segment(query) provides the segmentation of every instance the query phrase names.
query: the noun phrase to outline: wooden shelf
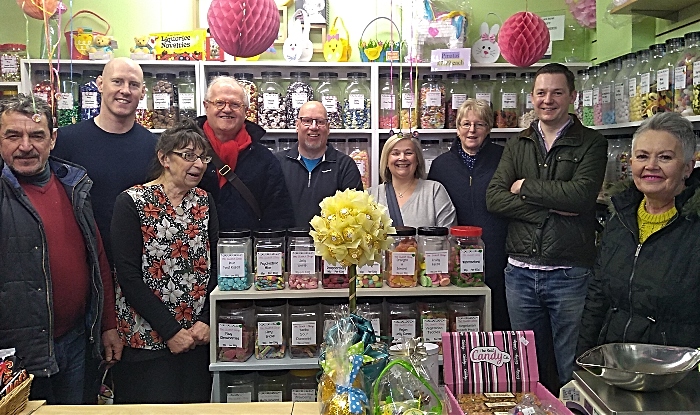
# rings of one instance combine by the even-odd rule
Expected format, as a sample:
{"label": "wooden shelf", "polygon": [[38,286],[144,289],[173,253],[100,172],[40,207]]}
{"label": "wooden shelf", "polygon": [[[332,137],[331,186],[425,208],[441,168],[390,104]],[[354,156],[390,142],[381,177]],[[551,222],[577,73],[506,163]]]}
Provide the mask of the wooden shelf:
{"label": "wooden shelf", "polygon": [[641,15],[654,17],[672,21],[677,21],[681,20],[681,11],[694,5],[698,4],[698,0],[672,0],[668,1],[660,0],[631,0],[626,3],[611,10],[610,14],[631,15]]}

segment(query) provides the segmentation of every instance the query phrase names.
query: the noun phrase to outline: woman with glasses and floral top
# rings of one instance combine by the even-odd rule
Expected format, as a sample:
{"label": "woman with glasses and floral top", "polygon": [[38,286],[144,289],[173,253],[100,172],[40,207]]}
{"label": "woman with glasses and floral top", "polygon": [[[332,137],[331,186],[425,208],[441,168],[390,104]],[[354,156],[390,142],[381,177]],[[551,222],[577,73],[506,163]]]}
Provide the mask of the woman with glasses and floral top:
{"label": "woman with glasses and floral top", "polygon": [[187,121],[163,132],[156,146],[157,160],[154,164],[153,181],[129,188],[117,197],[112,220],[112,244],[117,275],[116,302],[119,334],[125,346],[121,363],[112,368],[116,392],[115,401],[119,403],[174,403],[209,402],[211,381],[208,368],[209,318],[209,294],[216,285],[216,255],[211,253],[218,240],[218,221],[213,199],[207,192],[197,187],[211,158],[207,155],[208,145],[203,132],[193,121]]}
{"label": "woman with glasses and floral top", "polygon": [[486,284],[492,289],[493,330],[510,330],[510,325],[506,302],[503,270],[506,265],[505,243],[507,232],[507,221],[488,212],[486,206],[486,189],[497,167],[504,147],[492,142],[489,136],[494,120],[494,114],[487,101],[472,99],[467,99],[459,108],[457,114],[457,135],[449,152],[442,154],[433,161],[428,178],[440,182],[446,189],[456,209],[458,225],[482,227],[483,233],[482,237],[486,247],[485,260]]}

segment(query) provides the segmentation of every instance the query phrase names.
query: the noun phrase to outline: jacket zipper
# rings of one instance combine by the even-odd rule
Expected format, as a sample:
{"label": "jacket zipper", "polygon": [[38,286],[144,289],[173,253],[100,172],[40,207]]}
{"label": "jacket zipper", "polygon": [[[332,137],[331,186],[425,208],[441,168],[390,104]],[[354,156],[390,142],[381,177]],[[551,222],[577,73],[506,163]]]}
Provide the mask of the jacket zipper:
{"label": "jacket zipper", "polygon": [[[98,311],[94,314],[89,335],[89,340],[91,344],[95,341],[94,336],[94,331],[99,315],[99,307],[100,309],[99,302],[97,308]],[[90,277],[94,292],[96,293],[96,298],[93,300],[104,303],[104,299],[100,297],[100,293],[94,278],[93,277],[96,270],[92,270]],[[79,208],[75,202],[76,196],[75,198],[76,189],[80,184],[84,180],[88,177],[85,173],[72,189],[72,200],[74,208],[75,209]],[[96,258],[98,262],[92,265],[99,267],[99,262],[99,258]],[[76,221],[79,221],[78,216],[76,213]],[[91,253],[96,256],[98,255],[96,252]],[[96,271],[99,273],[99,270]]]}
{"label": "jacket zipper", "polygon": [[311,176],[311,171],[308,172],[308,177],[307,188],[310,188]]}

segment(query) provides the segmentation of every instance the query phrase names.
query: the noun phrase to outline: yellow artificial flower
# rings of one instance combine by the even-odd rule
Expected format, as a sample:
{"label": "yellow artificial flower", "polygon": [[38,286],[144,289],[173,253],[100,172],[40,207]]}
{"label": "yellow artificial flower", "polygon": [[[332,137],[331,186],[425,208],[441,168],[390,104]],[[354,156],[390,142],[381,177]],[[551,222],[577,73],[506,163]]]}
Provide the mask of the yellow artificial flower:
{"label": "yellow artificial flower", "polygon": [[348,189],[344,191],[337,191],[335,195],[326,198],[320,203],[321,211],[320,216],[315,216],[310,222],[312,229],[310,233],[314,240],[316,254],[321,256],[330,263],[337,263],[347,266],[353,264],[362,266],[380,259],[381,251],[387,249],[393,240],[387,235],[394,232],[387,208],[375,202],[373,197],[366,192]]}

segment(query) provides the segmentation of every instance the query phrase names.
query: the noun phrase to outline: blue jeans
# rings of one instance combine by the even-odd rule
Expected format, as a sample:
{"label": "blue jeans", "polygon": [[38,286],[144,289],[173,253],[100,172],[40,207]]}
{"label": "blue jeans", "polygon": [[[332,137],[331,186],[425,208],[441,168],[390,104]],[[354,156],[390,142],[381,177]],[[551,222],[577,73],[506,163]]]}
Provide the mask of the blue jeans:
{"label": "blue jeans", "polygon": [[70,405],[83,403],[83,397],[86,345],[87,339],[85,329],[82,322],[77,327],[58,338],[54,339],[54,351],[59,370],[58,374],[48,377],[35,377],[31,387],[31,399],[46,400],[48,404],[63,404]]}
{"label": "blue jeans", "polygon": [[545,362],[551,346],[553,346],[559,379],[562,385],[571,380],[580,324],[591,270],[587,268],[578,267],[548,271],[521,268],[508,264],[505,269],[505,277],[506,293],[512,330],[533,330],[535,337],[538,362]]}

